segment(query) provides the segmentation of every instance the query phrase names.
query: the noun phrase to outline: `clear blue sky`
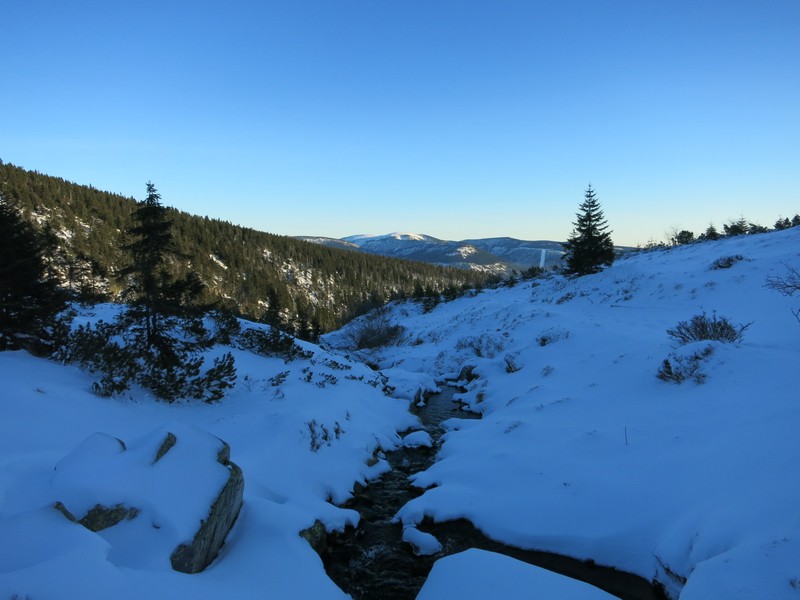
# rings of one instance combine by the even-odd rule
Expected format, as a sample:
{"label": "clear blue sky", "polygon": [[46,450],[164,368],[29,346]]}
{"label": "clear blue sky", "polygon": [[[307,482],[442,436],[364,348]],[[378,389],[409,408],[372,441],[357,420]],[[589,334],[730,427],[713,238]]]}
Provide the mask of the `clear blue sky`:
{"label": "clear blue sky", "polygon": [[170,206],[276,233],[332,236],[409,230],[449,239],[506,235],[526,239],[566,239],[588,182],[593,185],[618,243],[632,245],[662,238],[672,226],[698,231],[742,216],[765,225],[800,211],[800,0],[583,0],[579,1],[347,0],[228,2],[5,0],[2,11],[0,91],[0,160],[140,199],[151,179]]}

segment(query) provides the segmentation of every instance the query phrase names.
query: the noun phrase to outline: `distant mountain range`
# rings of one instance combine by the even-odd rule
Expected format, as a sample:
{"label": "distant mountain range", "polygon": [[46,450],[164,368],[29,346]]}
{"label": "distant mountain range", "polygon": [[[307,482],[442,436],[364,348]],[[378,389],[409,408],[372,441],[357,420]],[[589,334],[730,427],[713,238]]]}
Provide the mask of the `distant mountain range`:
{"label": "distant mountain range", "polygon": [[523,271],[535,266],[551,267],[561,263],[564,253],[562,243],[544,240],[535,241],[521,240],[508,237],[473,239],[458,241],[442,240],[428,235],[409,233],[392,233],[383,235],[353,235],[341,239],[320,237],[301,237],[302,240],[336,248],[360,251],[380,255],[440,265],[481,271],[499,275],[508,275],[516,271]]}

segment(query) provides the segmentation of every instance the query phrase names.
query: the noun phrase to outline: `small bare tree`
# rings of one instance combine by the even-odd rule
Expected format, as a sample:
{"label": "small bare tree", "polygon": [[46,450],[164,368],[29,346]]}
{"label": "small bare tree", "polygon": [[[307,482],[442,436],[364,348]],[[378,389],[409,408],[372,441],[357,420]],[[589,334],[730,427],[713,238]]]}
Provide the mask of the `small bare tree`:
{"label": "small bare tree", "polygon": [[[796,294],[800,295],[800,268],[788,265],[786,265],[787,272],[781,276],[769,276],[766,280],[765,286],[770,289],[777,291],[783,295],[791,297]],[[800,307],[796,310],[790,311],[800,323]]]}

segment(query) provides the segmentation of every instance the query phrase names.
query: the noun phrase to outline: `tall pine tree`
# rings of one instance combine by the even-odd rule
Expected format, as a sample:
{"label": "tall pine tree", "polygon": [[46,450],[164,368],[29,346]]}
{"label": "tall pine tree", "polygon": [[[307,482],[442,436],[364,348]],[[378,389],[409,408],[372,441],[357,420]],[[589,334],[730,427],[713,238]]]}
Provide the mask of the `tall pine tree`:
{"label": "tall pine tree", "polygon": [[230,352],[215,360],[213,366],[201,374],[204,361],[201,353],[214,343],[202,321],[207,309],[196,301],[204,288],[199,276],[191,271],[182,278],[174,278],[170,271],[171,264],[177,260],[171,222],[154,184],[147,182],[147,198],[138,204],[127,232],[132,241],[126,246],[131,262],[123,273],[129,283],[125,293],[128,308],[122,312],[114,325],[99,324],[95,330],[80,329],[76,337],[78,342],[72,356],[93,371],[102,371],[103,377],[95,387],[101,395],[111,395],[124,390],[134,381],[150,390],[159,398],[170,402],[183,397],[191,397],[209,402],[219,400],[236,379],[234,360]]}
{"label": "tall pine tree", "polygon": [[148,348],[159,344],[163,319],[175,312],[174,291],[174,284],[167,268],[167,261],[175,252],[175,246],[171,230],[172,224],[168,217],[166,208],[161,203],[161,196],[152,183],[147,182],[147,197],[139,203],[133,215],[134,223],[127,232],[132,240],[126,247],[131,263],[123,272],[130,284],[125,291],[125,298],[129,306],[126,316],[130,323],[142,329],[145,344]]}
{"label": "tall pine tree", "polygon": [[566,271],[571,274],[584,275],[599,272],[603,266],[611,265],[614,260],[614,249],[607,223],[591,185],[589,185],[585,193],[584,201],[580,205],[572,234],[564,246],[566,253]]}

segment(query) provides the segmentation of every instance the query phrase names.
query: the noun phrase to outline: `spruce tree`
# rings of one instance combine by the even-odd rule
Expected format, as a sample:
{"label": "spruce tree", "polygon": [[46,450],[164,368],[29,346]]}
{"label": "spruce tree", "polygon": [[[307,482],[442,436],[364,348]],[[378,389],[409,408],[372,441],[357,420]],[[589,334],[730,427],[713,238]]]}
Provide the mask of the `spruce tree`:
{"label": "spruce tree", "polygon": [[126,231],[132,240],[125,248],[130,256],[130,264],[122,273],[130,280],[124,296],[129,306],[126,317],[132,326],[141,328],[144,337],[143,341],[148,348],[160,342],[162,320],[175,311],[175,285],[171,278],[167,268],[167,260],[175,254],[175,245],[171,230],[172,224],[167,214],[167,209],[161,203],[161,196],[152,183],[147,182],[147,197],[139,204],[133,215],[134,224]]}
{"label": "spruce tree", "polygon": [[610,265],[614,262],[614,248],[605,218],[590,184],[585,193],[584,201],[580,204],[572,234],[564,245],[566,253],[566,271],[571,274],[584,275],[599,272],[603,266]]}
{"label": "spruce tree", "polygon": [[127,389],[132,381],[149,389],[159,398],[170,402],[182,397],[191,397],[209,402],[219,400],[236,379],[233,356],[229,353],[214,361],[213,367],[201,374],[203,363],[202,352],[210,347],[213,341],[203,322],[208,308],[197,302],[204,288],[199,276],[191,271],[181,278],[174,278],[170,272],[171,264],[178,260],[171,222],[159,194],[152,183],[147,182],[147,198],[138,205],[127,233],[131,240],[126,247],[131,262],[123,272],[129,284],[125,292],[127,307],[112,326],[101,324],[92,331],[85,329],[78,332],[78,345],[72,356],[92,370],[101,371],[104,376],[95,389],[102,395],[111,395]]}
{"label": "spruce tree", "polygon": [[65,307],[65,296],[58,288],[55,280],[48,272],[45,255],[50,249],[46,247],[45,238],[37,233],[28,221],[24,220],[15,209],[0,196],[0,350],[10,350],[22,348],[44,352],[49,349],[49,336],[48,327],[57,313]]}
{"label": "spruce tree", "polygon": [[721,235],[713,224],[713,223],[708,226],[705,232],[701,234],[700,239],[704,241],[714,241],[720,239]]}

